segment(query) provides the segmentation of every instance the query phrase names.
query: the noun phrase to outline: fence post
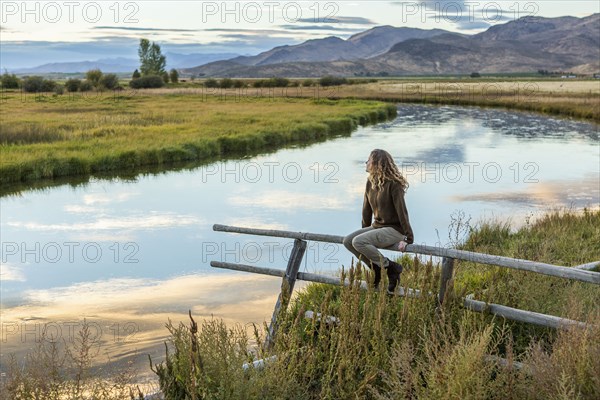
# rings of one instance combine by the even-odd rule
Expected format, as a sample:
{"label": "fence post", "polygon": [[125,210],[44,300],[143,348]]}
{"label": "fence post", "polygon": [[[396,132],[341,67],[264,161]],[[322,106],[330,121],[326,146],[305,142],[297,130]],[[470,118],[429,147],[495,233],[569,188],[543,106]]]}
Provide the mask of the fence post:
{"label": "fence post", "polygon": [[438,301],[439,305],[443,305],[445,300],[447,296],[447,290],[450,282],[452,278],[454,267],[454,259],[449,257],[443,257],[442,262],[442,269],[441,273],[440,286],[438,296]]}
{"label": "fence post", "polygon": [[295,239],[286,270],[285,274],[282,281],[281,292],[276,303],[268,331],[267,337],[265,341],[265,345],[267,349],[272,347],[277,329],[278,322],[277,320],[282,308],[286,309],[292,294],[301,263],[303,257],[307,246],[307,242],[299,239]]}

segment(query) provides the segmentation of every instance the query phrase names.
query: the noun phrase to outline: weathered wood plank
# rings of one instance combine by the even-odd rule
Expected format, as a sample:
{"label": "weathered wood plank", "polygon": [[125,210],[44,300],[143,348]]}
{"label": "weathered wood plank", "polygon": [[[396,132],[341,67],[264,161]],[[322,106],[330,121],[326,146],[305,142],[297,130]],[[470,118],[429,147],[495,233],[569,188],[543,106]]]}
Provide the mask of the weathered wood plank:
{"label": "weathered wood plank", "polygon": [[512,320],[558,329],[573,326],[578,326],[584,328],[587,326],[585,323],[564,318],[513,308],[502,305],[480,301],[469,298],[465,298],[463,301],[463,305],[469,310],[482,313],[486,312]]}
{"label": "weathered wood plank", "polygon": [[454,267],[454,259],[446,257],[444,257],[442,261],[442,268],[440,280],[440,284],[438,296],[438,301],[440,305],[443,305],[446,297],[447,290],[453,275]]}
{"label": "weathered wood plank", "polygon": [[[240,264],[230,263],[215,261],[210,262],[211,267],[240,271],[279,277],[283,277],[285,274],[284,270]],[[342,284],[339,278],[311,273],[303,272],[298,272],[296,279],[299,280],[335,285],[337,286]],[[421,291],[417,289],[411,289],[405,290],[402,286],[399,289],[399,295],[405,297],[417,297],[421,296]],[[360,286],[362,290],[367,290],[369,284],[365,281],[361,281]],[[349,280],[345,278],[344,286],[349,286],[350,284]]]}
{"label": "weathered wood plank", "polygon": [[273,344],[278,326],[278,317],[282,309],[286,309],[292,294],[304,254],[307,246],[307,242],[296,238],[289,258],[288,263],[282,282],[280,294],[275,305],[265,344],[267,348],[271,348]]}
{"label": "weathered wood plank", "polygon": [[592,262],[584,264],[582,264],[571,268],[586,270],[591,270],[599,266],[600,266],[600,261],[594,261],[596,262]]}
{"label": "weathered wood plank", "polygon": [[408,246],[408,251],[421,254],[446,257],[483,264],[494,265],[508,268],[533,272],[546,275],[582,281],[596,284],[600,284],[600,273],[567,267],[520,259],[515,259],[507,257],[472,252],[460,250],[434,247],[429,246],[412,244]]}

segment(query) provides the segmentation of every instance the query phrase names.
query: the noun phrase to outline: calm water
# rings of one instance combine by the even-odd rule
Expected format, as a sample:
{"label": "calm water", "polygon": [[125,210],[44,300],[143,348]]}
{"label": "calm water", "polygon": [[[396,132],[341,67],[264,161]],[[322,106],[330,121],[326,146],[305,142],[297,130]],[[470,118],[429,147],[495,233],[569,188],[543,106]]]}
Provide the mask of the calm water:
{"label": "calm water", "polygon": [[[388,149],[411,183],[406,199],[417,243],[445,245],[462,238],[462,232],[452,233],[452,221],[459,218],[473,225],[483,219],[510,219],[517,225],[553,207],[599,206],[600,154],[598,126],[519,113],[452,107],[401,106],[396,121],[358,129],[354,134],[303,148],[290,148],[252,158],[220,162],[190,170],[141,176],[134,180],[93,180],[86,185],[55,187],[1,198],[2,271],[1,283],[3,359],[7,352],[30,344],[40,337],[45,322],[52,322],[55,335],[68,339],[74,326],[85,320],[94,322],[107,354],[123,358],[151,348],[167,333],[163,327],[168,318],[179,319],[189,308],[197,315],[222,317],[228,321],[261,322],[270,315],[280,283],[278,279],[211,269],[209,261],[217,260],[284,268],[291,241],[212,232],[214,223],[344,235],[360,227],[362,197],[366,179],[365,162],[372,148]],[[335,245],[310,244],[303,270],[329,273],[350,262],[351,254]]]}

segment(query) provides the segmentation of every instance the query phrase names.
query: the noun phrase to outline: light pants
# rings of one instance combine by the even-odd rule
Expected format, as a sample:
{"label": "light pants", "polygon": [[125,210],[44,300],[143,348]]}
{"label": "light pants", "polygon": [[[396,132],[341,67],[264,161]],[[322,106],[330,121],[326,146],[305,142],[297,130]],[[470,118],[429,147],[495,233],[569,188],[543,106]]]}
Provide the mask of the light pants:
{"label": "light pants", "polygon": [[351,233],[345,237],[343,243],[346,248],[355,255],[357,259],[367,263],[369,261],[378,265],[383,268],[387,267],[389,260],[379,252],[378,248],[386,248],[399,242],[405,237],[395,229],[390,227],[375,228],[371,227],[367,227]]}

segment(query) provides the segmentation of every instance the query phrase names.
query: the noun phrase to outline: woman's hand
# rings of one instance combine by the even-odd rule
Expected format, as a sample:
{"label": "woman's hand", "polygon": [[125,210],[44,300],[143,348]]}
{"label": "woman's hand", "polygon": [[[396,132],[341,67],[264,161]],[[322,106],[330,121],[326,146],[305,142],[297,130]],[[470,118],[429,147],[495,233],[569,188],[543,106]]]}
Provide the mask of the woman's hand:
{"label": "woman's hand", "polygon": [[402,252],[404,252],[406,248],[407,244],[405,241],[400,241],[398,246],[398,250]]}

